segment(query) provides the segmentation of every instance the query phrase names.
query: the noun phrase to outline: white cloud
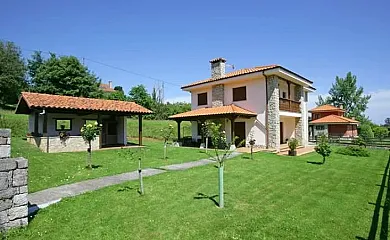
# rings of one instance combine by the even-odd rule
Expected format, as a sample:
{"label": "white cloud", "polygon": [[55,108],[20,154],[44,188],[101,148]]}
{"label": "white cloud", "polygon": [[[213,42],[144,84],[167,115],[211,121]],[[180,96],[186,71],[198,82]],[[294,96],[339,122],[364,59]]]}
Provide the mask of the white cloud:
{"label": "white cloud", "polygon": [[170,98],[166,99],[165,102],[175,103],[178,102],[184,102],[191,103],[191,95],[188,95],[184,96],[177,96]]}
{"label": "white cloud", "polygon": [[[365,113],[372,121],[378,124],[380,124],[384,123],[384,119],[388,117],[390,117],[390,89],[383,89],[372,92],[370,92],[371,98],[368,104],[368,108]],[[324,93],[326,94],[317,93],[319,94],[310,94],[309,97],[308,105],[308,109],[312,109],[316,106],[315,102],[318,101],[318,96],[320,95],[324,97],[328,96],[330,94]]]}

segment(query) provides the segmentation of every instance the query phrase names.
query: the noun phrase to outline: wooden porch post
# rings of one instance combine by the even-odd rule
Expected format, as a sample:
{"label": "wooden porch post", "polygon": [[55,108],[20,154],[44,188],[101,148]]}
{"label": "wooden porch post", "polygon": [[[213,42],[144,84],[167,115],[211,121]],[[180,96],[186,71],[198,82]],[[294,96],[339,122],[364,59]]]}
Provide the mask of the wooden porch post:
{"label": "wooden porch post", "polygon": [[138,116],[139,121],[138,126],[139,124],[139,146],[142,146],[142,116],[140,113]]}
{"label": "wooden porch post", "polygon": [[176,123],[177,121],[177,125],[178,137],[178,141],[182,140],[181,139],[181,134],[180,130],[181,130],[180,126],[181,124],[181,120],[177,120]]}
{"label": "wooden porch post", "polygon": [[44,117],[43,124],[43,135],[46,136],[47,134],[47,118],[48,120],[47,114],[49,113],[45,112],[46,113],[42,116]]}

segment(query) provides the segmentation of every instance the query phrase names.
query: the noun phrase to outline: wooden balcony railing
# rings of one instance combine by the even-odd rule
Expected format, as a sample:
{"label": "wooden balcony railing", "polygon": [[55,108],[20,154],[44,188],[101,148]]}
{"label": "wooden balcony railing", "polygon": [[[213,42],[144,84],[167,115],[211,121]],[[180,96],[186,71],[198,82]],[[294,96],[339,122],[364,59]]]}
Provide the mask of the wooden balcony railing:
{"label": "wooden balcony railing", "polygon": [[297,113],[301,113],[300,107],[300,103],[301,102],[288,99],[280,98],[279,101],[279,110],[284,111],[294,112]]}

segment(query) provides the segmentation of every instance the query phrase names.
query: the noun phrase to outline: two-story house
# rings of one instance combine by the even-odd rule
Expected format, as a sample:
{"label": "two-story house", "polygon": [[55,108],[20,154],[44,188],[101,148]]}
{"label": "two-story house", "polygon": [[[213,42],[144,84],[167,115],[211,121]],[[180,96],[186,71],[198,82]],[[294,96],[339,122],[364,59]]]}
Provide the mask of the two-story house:
{"label": "two-story house", "polygon": [[310,137],[314,139],[320,135],[324,135],[336,137],[348,137],[352,138],[358,136],[357,127],[359,123],[358,121],[354,119],[348,118],[344,116],[345,110],[331,105],[322,105],[308,111],[312,114],[312,121],[309,122]]}
{"label": "two-story house", "polygon": [[297,138],[302,145],[306,145],[308,140],[308,118],[307,109],[308,93],[314,91],[313,82],[279,65],[260,66],[251,68],[246,68],[226,73],[225,70],[226,60],[222,58],[211,59],[211,78],[191,83],[182,87],[182,90],[191,92],[192,110],[169,117],[178,122],[179,138],[180,140],[180,121],[192,121],[192,139],[197,140],[200,135],[200,124],[206,120],[220,121],[227,134],[227,138],[230,142],[233,135],[238,137],[236,143],[245,139],[248,146],[250,134],[257,141],[255,146],[279,150],[281,144],[285,143],[291,138]]}

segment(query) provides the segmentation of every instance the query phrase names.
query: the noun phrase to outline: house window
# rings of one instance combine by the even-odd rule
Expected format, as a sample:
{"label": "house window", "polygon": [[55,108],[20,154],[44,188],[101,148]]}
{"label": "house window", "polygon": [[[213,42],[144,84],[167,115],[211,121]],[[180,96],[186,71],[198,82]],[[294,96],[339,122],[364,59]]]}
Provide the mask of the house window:
{"label": "house window", "polygon": [[246,86],[242,86],[244,87],[233,88],[233,101],[239,101],[246,100]]}
{"label": "house window", "polygon": [[72,130],[72,120],[70,119],[55,119],[55,123],[56,131],[68,131]]}
{"label": "house window", "polygon": [[282,98],[284,99],[288,98],[285,96],[287,95],[286,92],[282,92]]}
{"label": "house window", "polygon": [[207,92],[203,93],[198,94],[198,106],[203,105],[207,105]]}
{"label": "house window", "polygon": [[325,126],[323,125],[319,125],[314,128],[317,130],[325,130]]}

